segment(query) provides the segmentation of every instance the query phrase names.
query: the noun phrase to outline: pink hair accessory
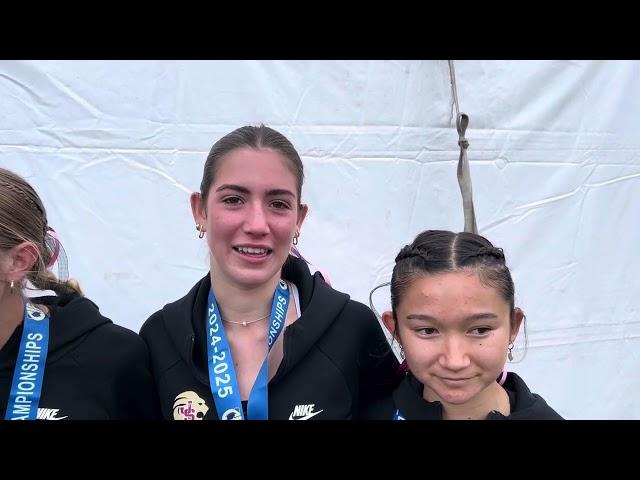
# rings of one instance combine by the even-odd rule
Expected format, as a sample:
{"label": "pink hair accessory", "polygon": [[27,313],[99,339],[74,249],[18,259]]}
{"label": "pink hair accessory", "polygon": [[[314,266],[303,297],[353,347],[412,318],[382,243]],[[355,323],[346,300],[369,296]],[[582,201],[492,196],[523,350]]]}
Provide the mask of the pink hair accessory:
{"label": "pink hair accessory", "polygon": [[53,228],[47,226],[47,234],[53,238],[54,242],[54,250],[48,265],[45,267],[51,268],[56,261],[60,252],[60,240],[58,235]]}

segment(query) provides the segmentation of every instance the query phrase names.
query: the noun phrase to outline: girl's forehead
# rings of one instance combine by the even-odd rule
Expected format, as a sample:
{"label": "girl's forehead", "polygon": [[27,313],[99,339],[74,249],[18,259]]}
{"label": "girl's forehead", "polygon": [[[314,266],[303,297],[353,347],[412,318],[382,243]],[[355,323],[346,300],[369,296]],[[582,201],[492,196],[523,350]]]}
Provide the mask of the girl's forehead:
{"label": "girl's forehead", "polygon": [[508,306],[497,289],[483,284],[477,274],[470,272],[452,272],[416,277],[411,281],[400,300],[399,307],[403,309],[423,309],[427,308],[431,310],[463,312],[482,310],[501,312],[506,308],[508,311]]}

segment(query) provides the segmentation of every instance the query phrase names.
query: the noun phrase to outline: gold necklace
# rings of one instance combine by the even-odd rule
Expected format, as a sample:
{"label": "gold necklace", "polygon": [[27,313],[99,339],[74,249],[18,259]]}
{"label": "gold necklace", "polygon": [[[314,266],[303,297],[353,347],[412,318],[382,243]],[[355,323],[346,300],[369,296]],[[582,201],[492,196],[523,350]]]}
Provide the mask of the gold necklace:
{"label": "gold necklace", "polygon": [[269,314],[257,319],[249,321],[231,321],[223,319],[223,321],[232,324],[238,324],[243,326],[244,328],[248,325],[259,321],[265,319],[271,315]]}
{"label": "gold necklace", "polygon": [[249,321],[231,321],[223,319],[223,321],[232,324],[236,324],[241,325],[245,327],[250,324],[263,320],[270,316],[270,312],[269,314],[257,319]]}

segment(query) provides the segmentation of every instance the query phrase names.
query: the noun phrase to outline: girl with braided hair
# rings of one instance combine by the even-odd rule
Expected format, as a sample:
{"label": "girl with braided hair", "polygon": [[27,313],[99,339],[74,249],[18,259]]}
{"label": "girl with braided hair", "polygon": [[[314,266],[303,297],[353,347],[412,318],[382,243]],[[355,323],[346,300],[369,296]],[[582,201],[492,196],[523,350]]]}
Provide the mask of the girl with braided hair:
{"label": "girl with braided hair", "polygon": [[[37,193],[22,177],[0,167],[0,417],[7,420],[120,419],[156,417],[155,394],[145,343],[134,332],[116,325],[100,314],[97,306],[83,295],[76,281],[58,278],[50,269],[57,262],[59,276],[66,276],[66,258],[55,231],[49,227],[45,208]],[[55,292],[55,295],[26,298],[26,288]]]}
{"label": "girl with braided hair", "polygon": [[562,419],[539,395],[532,394],[518,374],[504,370],[507,359],[512,360],[512,350],[525,317],[523,311],[514,305],[514,286],[502,249],[496,248],[485,238],[477,234],[430,230],[419,234],[413,243],[402,248],[396,258],[391,281],[391,311],[383,312],[382,321],[400,344],[405,355],[407,375],[391,396],[371,404],[363,417],[378,419]]}

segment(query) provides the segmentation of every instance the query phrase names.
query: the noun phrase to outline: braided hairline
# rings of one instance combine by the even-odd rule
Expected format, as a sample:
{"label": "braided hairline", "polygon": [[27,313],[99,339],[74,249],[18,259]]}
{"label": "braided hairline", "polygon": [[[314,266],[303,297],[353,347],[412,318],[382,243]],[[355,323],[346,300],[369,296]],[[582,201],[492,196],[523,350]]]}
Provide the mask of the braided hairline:
{"label": "braided hairline", "polygon": [[476,257],[484,256],[486,255],[491,256],[501,261],[505,261],[504,253],[502,248],[492,247],[482,247],[478,249],[478,251],[465,257],[465,259],[468,259]]}
{"label": "braided hairline", "polygon": [[17,186],[3,180],[0,180],[0,184],[22,197],[39,211],[42,217],[43,223],[43,240],[46,236],[47,230],[47,225],[48,221],[42,208],[23,190]]}
{"label": "braided hairline", "polygon": [[[400,252],[395,259],[396,263],[405,260],[418,257],[428,260],[428,249],[420,247],[413,247],[407,244]],[[505,261],[505,257],[502,248],[494,247],[490,247],[480,247],[477,251],[472,254],[465,256],[463,260],[467,260],[472,258],[484,256],[491,256],[500,261]]]}
{"label": "braided hairline", "polygon": [[426,259],[428,253],[427,249],[419,247],[412,247],[411,245],[407,245],[403,247],[396,257],[395,261],[396,263],[404,260],[416,257],[421,257]]}

